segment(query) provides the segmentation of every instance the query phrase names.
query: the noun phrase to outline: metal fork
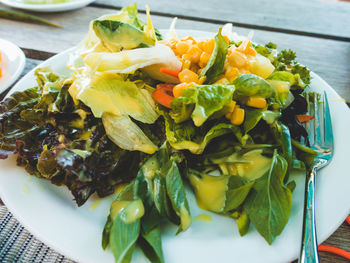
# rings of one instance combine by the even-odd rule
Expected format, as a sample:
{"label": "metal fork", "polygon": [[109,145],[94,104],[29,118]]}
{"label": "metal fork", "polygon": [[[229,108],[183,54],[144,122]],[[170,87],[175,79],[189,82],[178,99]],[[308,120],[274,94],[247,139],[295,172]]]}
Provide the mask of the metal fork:
{"label": "metal fork", "polygon": [[324,99],[321,103],[316,93],[313,97],[313,102],[309,101],[312,96],[307,97],[309,107],[308,110],[310,115],[314,116],[314,119],[308,122],[307,127],[311,148],[317,152],[313,165],[308,169],[308,173],[306,177],[303,224],[302,244],[299,259],[299,263],[319,263],[317,244],[315,218],[315,178],[317,170],[318,170],[326,166],[330,161],[333,155],[333,134],[329,106],[326,92],[324,92]]}

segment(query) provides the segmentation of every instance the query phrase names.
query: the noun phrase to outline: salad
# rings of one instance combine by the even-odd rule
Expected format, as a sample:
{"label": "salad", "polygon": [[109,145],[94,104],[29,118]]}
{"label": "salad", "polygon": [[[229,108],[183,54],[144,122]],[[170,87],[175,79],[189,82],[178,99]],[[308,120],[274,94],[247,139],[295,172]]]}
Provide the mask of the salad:
{"label": "salad", "polygon": [[0,103],[0,158],[5,159],[12,154],[17,154],[17,164],[24,167],[29,174],[68,187],[78,206],[83,205],[94,192],[103,197],[114,194],[117,188],[121,190],[112,204],[102,235],[102,247],[111,249],[117,262],[130,262],[135,245],[139,246],[151,262],[164,262],[161,239],[161,224],[172,223],[178,225],[177,235],[191,226],[191,214],[184,186],[189,185],[195,195],[199,207],[236,220],[239,232],[243,237],[252,225],[270,245],[282,232],[289,219],[292,206],[292,193],[296,183],[288,178],[293,169],[306,169],[313,160],[315,152],[308,147],[307,133],[302,124],[311,117],[306,114],[308,102],[304,96],[310,81],[310,71],[296,61],[296,54],[290,50],[277,51],[275,44],[259,45],[233,32],[231,24],[220,28],[214,38],[196,39],[190,36],[179,39],[174,29],[166,39],[153,26],[147,9],[147,24],[140,20],[135,3],[124,8],[117,14],[105,15],[91,22],[87,36],[73,51],[67,64],[72,76],[62,76],[47,68],[36,69],[37,86],[13,94]]}

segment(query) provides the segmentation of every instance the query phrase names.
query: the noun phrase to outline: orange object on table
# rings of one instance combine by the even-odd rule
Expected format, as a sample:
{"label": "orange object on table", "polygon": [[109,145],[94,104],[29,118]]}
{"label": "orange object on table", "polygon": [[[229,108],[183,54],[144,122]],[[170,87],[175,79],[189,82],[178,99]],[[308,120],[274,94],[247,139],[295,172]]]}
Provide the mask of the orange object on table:
{"label": "orange object on table", "polygon": [[[0,66],[0,79],[2,76],[2,70]],[[0,63],[2,60],[2,54],[0,52]]]}

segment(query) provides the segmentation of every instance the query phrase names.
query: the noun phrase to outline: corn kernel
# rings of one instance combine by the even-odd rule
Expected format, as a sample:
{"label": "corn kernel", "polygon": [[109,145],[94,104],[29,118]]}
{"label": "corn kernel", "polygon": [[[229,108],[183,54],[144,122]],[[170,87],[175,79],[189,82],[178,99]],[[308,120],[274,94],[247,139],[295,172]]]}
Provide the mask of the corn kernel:
{"label": "corn kernel", "polygon": [[244,119],[244,117],[245,113],[243,109],[242,109],[237,105],[234,110],[231,116],[231,119],[230,120],[232,124],[237,125],[241,125],[243,123]]}
{"label": "corn kernel", "polygon": [[223,37],[225,40],[227,44],[229,44],[229,40],[228,36],[224,35]]}
{"label": "corn kernel", "polygon": [[203,45],[203,51],[204,51],[209,54],[211,54],[213,52],[215,45],[215,39],[209,39],[205,41]]}
{"label": "corn kernel", "polygon": [[183,62],[183,66],[182,69],[189,69],[191,66],[191,61],[190,60],[186,60]]}
{"label": "corn kernel", "polygon": [[243,67],[247,64],[247,60],[245,55],[240,52],[236,51],[232,51],[230,55],[229,54],[228,59],[231,64],[232,65],[238,67]]}
{"label": "corn kernel", "polygon": [[182,60],[186,61],[187,60],[191,61],[191,56],[187,53],[185,54],[184,54],[181,56]]}
{"label": "corn kernel", "polygon": [[204,48],[205,40],[201,40],[203,41],[198,42],[198,47],[203,50],[204,50]]}
{"label": "corn kernel", "polygon": [[236,105],[236,101],[234,101],[232,100],[230,105],[229,108],[229,112],[233,112]]}
{"label": "corn kernel", "polygon": [[214,84],[224,84],[229,82],[227,78],[223,77],[219,78]]}
{"label": "corn kernel", "polygon": [[261,97],[249,97],[246,103],[247,106],[263,109],[264,108],[266,108],[267,104],[266,99]]}
{"label": "corn kernel", "polygon": [[187,37],[184,37],[180,40],[184,41],[188,41],[188,40],[193,44],[197,44],[197,42],[194,38],[190,36],[185,36]]}
{"label": "corn kernel", "polygon": [[225,73],[225,76],[230,82],[237,78],[239,76],[239,72],[237,68],[235,67],[228,67]]}
{"label": "corn kernel", "polygon": [[182,96],[182,91],[185,89],[192,87],[192,84],[190,83],[182,83],[175,85],[173,88],[173,96],[176,98]]}
{"label": "corn kernel", "polygon": [[196,73],[197,71],[198,73],[199,68],[200,67],[196,64],[192,63],[190,67],[190,70]]}
{"label": "corn kernel", "polygon": [[244,40],[240,45],[238,48],[239,51],[244,52],[245,52],[246,49],[250,48],[251,44],[251,41],[249,40]]}
{"label": "corn kernel", "polygon": [[257,53],[255,49],[251,47],[249,48],[245,51],[245,53],[246,55],[255,56],[257,55]]}
{"label": "corn kernel", "polygon": [[192,45],[189,49],[187,53],[188,54],[190,55],[191,59],[192,62],[194,63],[198,63],[200,59],[201,53],[202,55],[202,50],[196,45]]}
{"label": "corn kernel", "polygon": [[232,112],[227,112],[225,115],[225,117],[229,120],[231,120]]}
{"label": "corn kernel", "polygon": [[176,46],[176,52],[180,55],[181,55],[185,54],[188,50],[190,46],[190,44],[184,41],[181,41],[177,43]]}
{"label": "corn kernel", "polygon": [[210,55],[208,53],[204,52],[203,51],[200,57],[199,64],[199,66],[203,68],[204,67],[205,67],[210,59]]}
{"label": "corn kernel", "polygon": [[193,82],[197,83],[198,81],[198,74],[188,69],[184,69],[179,73],[178,77],[181,83],[182,82],[189,83]]}
{"label": "corn kernel", "polygon": [[178,41],[175,39],[171,39],[169,40],[167,45],[174,50],[176,47],[176,45]]}

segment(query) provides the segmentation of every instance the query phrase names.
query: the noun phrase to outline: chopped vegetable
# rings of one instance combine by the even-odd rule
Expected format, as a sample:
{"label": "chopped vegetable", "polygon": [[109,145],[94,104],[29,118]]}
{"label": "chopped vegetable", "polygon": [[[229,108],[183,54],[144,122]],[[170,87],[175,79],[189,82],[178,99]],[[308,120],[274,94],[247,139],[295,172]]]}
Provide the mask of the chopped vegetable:
{"label": "chopped vegetable", "polygon": [[314,117],[310,115],[304,114],[302,115],[296,115],[296,119],[297,118],[299,122],[304,123],[305,123],[313,119]]}
{"label": "chopped vegetable", "polygon": [[152,94],[153,99],[160,104],[168,108],[171,108],[171,103],[174,98],[173,95],[173,85],[171,84],[158,84],[156,89]]}
{"label": "chopped vegetable", "polygon": [[160,72],[165,73],[163,74],[167,74],[174,77],[178,78],[179,74],[179,72],[174,70],[164,68],[160,68]]}

